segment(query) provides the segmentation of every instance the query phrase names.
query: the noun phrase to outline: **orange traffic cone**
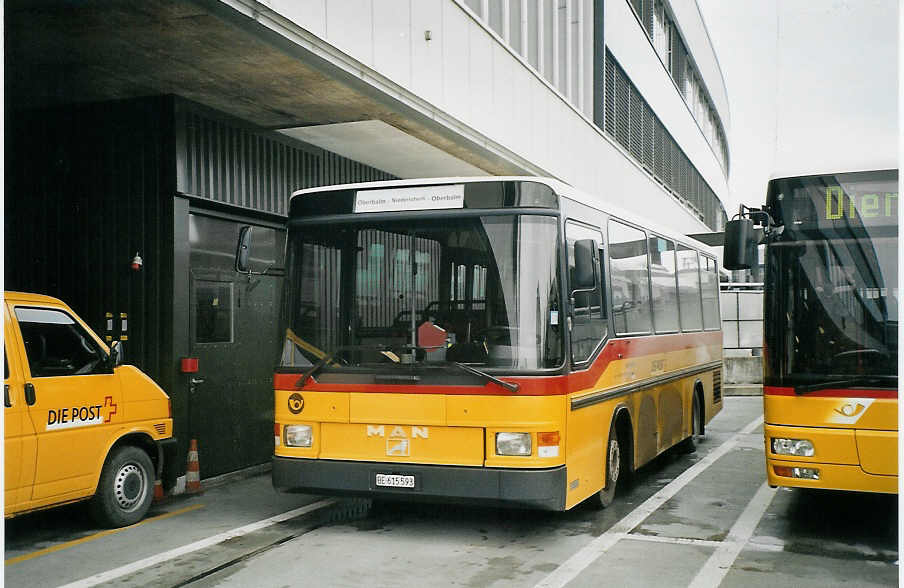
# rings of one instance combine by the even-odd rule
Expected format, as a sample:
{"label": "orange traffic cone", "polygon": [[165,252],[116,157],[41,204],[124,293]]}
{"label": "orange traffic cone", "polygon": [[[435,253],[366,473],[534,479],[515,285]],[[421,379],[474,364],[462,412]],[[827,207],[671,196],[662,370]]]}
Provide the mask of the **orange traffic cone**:
{"label": "orange traffic cone", "polygon": [[157,479],[154,484],[153,502],[161,502],[164,498],[164,494],[162,486],[161,480]]}
{"label": "orange traffic cone", "polygon": [[195,439],[191,439],[190,444],[187,461],[186,476],[186,493],[197,493],[201,491],[200,476],[197,442]]}

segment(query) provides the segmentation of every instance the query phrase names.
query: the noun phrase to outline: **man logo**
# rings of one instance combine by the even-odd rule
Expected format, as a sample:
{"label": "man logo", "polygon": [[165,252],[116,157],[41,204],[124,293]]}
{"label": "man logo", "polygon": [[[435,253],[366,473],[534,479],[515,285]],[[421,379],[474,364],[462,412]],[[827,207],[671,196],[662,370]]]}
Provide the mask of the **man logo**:
{"label": "man logo", "polygon": [[386,456],[407,457],[410,455],[410,449],[409,440],[406,438],[389,438],[386,443]]}
{"label": "man logo", "polygon": [[304,407],[304,400],[301,394],[297,393],[293,393],[288,400],[288,407],[289,411],[293,414],[297,414],[301,413]]}

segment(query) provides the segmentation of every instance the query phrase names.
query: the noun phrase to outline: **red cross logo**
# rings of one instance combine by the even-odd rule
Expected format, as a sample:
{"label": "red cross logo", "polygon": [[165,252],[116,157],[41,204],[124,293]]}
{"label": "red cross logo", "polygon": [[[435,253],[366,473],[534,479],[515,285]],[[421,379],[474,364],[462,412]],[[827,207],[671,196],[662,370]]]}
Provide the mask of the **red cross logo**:
{"label": "red cross logo", "polygon": [[117,413],[117,404],[114,403],[112,396],[106,396],[104,402],[104,406],[102,412],[106,413],[104,420],[104,423],[108,423],[112,421],[112,416]]}

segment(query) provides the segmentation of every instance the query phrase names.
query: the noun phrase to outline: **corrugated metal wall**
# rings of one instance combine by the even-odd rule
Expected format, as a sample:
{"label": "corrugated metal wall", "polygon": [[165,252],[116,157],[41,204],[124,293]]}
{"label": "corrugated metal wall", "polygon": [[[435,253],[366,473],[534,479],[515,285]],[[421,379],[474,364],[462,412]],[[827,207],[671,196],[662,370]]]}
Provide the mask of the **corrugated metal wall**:
{"label": "corrugated metal wall", "polygon": [[[5,288],[49,294],[63,299],[103,337],[125,338],[126,361],[138,365],[163,385],[169,384],[164,366],[172,360],[165,352],[171,349],[172,323],[171,293],[172,259],[172,201],[162,196],[173,193],[174,183],[171,142],[172,99],[163,97],[36,112],[19,112],[7,117],[4,217],[5,241]],[[129,265],[137,252],[145,262],[141,271],[132,271]],[[113,330],[108,330],[107,312],[111,314]],[[122,331],[122,313],[126,321],[126,331]]]}
{"label": "corrugated metal wall", "polygon": [[176,100],[177,190],[181,193],[248,210],[283,216],[287,215],[289,198],[294,190],[312,187],[352,182],[394,179],[392,175],[361,163],[272,132],[258,129],[189,101]]}

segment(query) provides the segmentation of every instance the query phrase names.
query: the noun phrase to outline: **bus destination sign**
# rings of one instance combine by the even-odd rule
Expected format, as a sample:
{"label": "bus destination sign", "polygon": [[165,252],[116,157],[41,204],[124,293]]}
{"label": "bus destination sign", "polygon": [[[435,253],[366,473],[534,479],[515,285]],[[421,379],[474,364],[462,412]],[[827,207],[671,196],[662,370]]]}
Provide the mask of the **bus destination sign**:
{"label": "bus destination sign", "polygon": [[898,215],[898,192],[879,191],[871,193],[846,192],[841,186],[827,186],[825,190],[825,220],[836,220],[844,218],[865,220],[870,219],[886,219],[892,222],[896,222]]}
{"label": "bus destination sign", "polygon": [[444,185],[406,188],[406,187],[360,191],[355,193],[354,213],[360,213],[420,210],[455,209],[464,207],[464,185],[460,184]]}

